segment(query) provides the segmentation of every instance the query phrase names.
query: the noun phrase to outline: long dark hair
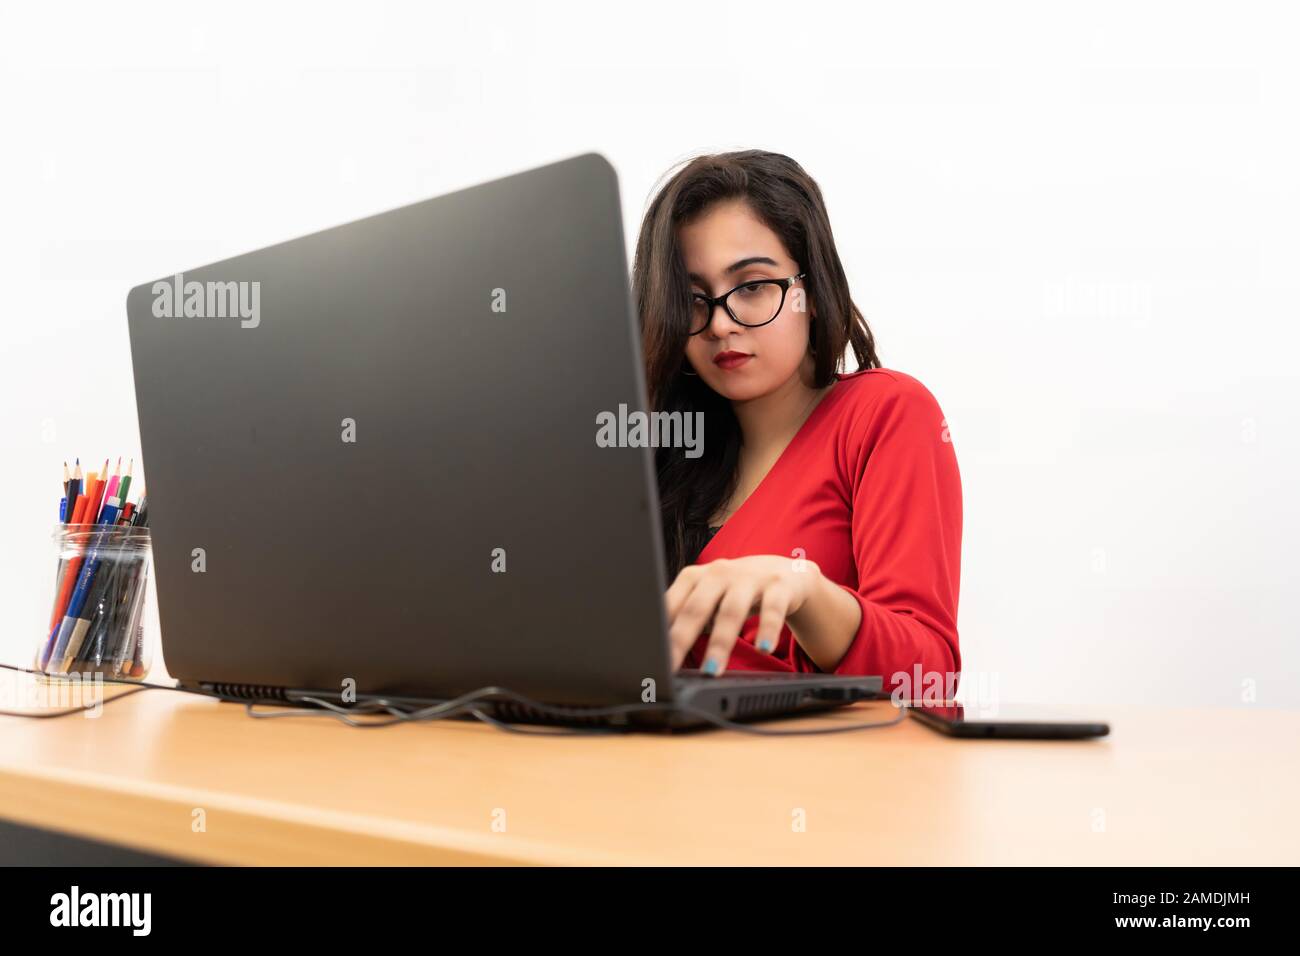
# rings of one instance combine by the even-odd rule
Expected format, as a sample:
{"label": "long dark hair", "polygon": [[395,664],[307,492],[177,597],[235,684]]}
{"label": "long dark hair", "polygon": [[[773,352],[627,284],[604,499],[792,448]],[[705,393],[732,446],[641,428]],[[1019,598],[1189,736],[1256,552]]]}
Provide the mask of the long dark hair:
{"label": "long dark hair", "polygon": [[851,297],[819,186],[796,161],[785,155],[756,149],[695,157],[680,167],[654,196],[641,225],[633,264],[633,287],[639,310],[650,403],[654,411],[693,413],[704,411],[707,433],[702,457],[689,460],[679,449],[658,448],[656,458],[665,545],[670,578],[695,559],[708,541],[708,520],[734,492],[741,433],[730,403],[695,376],[683,374],[689,326],[690,285],[679,247],[678,230],[720,201],[741,198],[776,235],[806,276],[804,282],[812,314],[809,337],[815,363],[814,387],[826,387],[843,367],[845,353],[851,348],[859,369],[879,367],[873,335]]}

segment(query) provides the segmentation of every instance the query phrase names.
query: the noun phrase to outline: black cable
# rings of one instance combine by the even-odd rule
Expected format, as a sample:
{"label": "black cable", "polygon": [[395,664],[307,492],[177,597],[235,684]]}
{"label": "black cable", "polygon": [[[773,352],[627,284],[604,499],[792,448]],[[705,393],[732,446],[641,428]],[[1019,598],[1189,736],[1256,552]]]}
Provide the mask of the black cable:
{"label": "black cable", "polygon": [[[787,729],[770,729],[727,719],[701,709],[674,703],[641,703],[592,708],[574,708],[545,704],[504,688],[485,687],[450,700],[412,711],[403,709],[384,698],[371,699],[361,704],[344,707],[327,700],[306,695],[291,698],[296,702],[309,703],[313,707],[267,712],[254,710],[254,702],[246,703],[246,713],[258,719],[292,716],[333,716],[352,727],[385,727],[400,723],[447,719],[467,713],[486,723],[515,732],[546,736],[564,736],[618,733],[624,728],[566,728],[562,730],[525,730],[519,725],[501,721],[485,713],[474,705],[481,699],[493,700],[504,699],[557,718],[596,718],[621,716],[638,712],[654,711],[690,714],[718,727],[761,736],[812,736],[894,726],[906,717],[906,709],[898,708],[898,714],[886,721],[875,721],[830,727]],[[356,721],[352,714],[388,712],[393,719]]]}
{"label": "black cable", "polygon": [[[759,736],[807,736],[839,733],[895,726],[906,717],[906,708],[897,708],[898,714],[888,720],[836,726],[800,729],[771,729],[730,720],[701,709],[675,703],[640,703],[594,708],[577,708],[546,704],[501,687],[492,686],[477,689],[461,696],[414,710],[405,709],[385,698],[372,698],[346,707],[311,695],[295,695],[291,700],[312,705],[305,708],[283,708],[268,712],[254,710],[255,702],[246,702],[246,714],[257,719],[302,716],[332,716],[347,725],[361,729],[392,726],[396,724],[451,719],[467,714],[500,730],[524,735],[551,736],[607,735],[625,732],[624,727],[591,727],[543,729],[500,720],[485,712],[478,704],[482,700],[507,700],[559,719],[616,717],[638,712],[654,711],[690,714],[718,727]],[[136,689],[90,705],[43,713],[0,711],[0,716],[51,718],[80,713],[144,690],[157,689],[189,693],[211,698],[217,695],[185,687],[103,677],[103,683],[130,684]],[[358,721],[352,716],[379,713],[387,712],[392,719]],[[0,668],[46,677],[41,671],[0,663]]]}
{"label": "black cable", "polygon": [[[402,723],[427,722],[449,719],[468,714],[503,731],[524,735],[541,736],[571,736],[613,734],[622,732],[623,728],[615,727],[591,728],[558,728],[544,729],[515,724],[494,718],[471,702],[461,702],[452,708],[442,704],[416,711],[405,711],[395,706],[377,701],[370,701],[348,707],[339,706],[332,702],[306,696],[294,698],[294,700],[312,704],[312,707],[261,711],[254,710],[255,702],[245,703],[246,713],[251,717],[259,719],[306,716],[311,717],[333,716],[346,725],[360,729],[387,727]],[[381,711],[389,713],[393,719],[357,720],[352,715],[356,713],[375,713]],[[430,709],[437,709],[441,713],[427,714]]]}
{"label": "black cable", "polygon": [[[55,711],[36,712],[0,710],[0,716],[8,716],[45,719],[72,715],[95,709],[109,703],[145,690],[155,689],[176,691],[208,697],[208,694],[178,685],[169,685],[106,677],[101,677],[102,683],[129,685],[135,689],[87,705]],[[0,668],[41,677],[58,676],[49,675],[42,671],[4,663],[0,663]]]}
{"label": "black cable", "polygon": [[0,710],[0,716],[27,717],[31,718],[44,719],[66,716],[96,709],[104,704],[123,697],[127,697],[139,692],[151,689],[151,687],[138,687],[133,690],[126,691],[111,698],[107,698],[92,704],[55,711],[29,712],[18,711]]}

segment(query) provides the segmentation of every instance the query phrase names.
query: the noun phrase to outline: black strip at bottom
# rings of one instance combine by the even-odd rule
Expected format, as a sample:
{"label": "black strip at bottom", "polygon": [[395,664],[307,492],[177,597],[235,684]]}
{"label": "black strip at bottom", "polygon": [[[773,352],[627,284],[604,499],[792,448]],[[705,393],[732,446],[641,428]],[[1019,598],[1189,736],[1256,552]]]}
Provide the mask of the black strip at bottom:
{"label": "black strip at bottom", "polygon": [[0,820],[0,866],[188,866],[193,864],[178,859],[135,850],[112,844]]}

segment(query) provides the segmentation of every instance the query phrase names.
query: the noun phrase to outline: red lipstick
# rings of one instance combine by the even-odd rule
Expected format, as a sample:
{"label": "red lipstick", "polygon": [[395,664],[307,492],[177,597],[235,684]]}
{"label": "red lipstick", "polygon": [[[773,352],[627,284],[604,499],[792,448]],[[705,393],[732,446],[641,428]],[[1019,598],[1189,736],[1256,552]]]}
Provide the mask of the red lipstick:
{"label": "red lipstick", "polygon": [[738,369],[749,361],[753,356],[750,354],[732,350],[727,350],[716,355],[713,359],[714,364],[725,370],[731,370]]}

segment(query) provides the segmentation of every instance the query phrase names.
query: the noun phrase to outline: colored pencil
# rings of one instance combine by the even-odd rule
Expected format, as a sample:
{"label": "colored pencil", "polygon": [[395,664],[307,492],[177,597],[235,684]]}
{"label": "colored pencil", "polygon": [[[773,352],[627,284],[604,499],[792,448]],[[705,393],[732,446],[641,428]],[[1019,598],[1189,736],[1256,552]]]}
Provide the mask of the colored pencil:
{"label": "colored pencil", "polygon": [[110,499],[118,496],[118,488],[120,481],[120,456],[113,474],[109,481],[106,489],[105,498]]}
{"label": "colored pencil", "polygon": [[132,476],[133,458],[128,463],[128,467],[126,472],[121,481],[118,491],[118,496],[124,505],[127,501],[129,490],[132,480]]}
{"label": "colored pencil", "polygon": [[88,512],[86,524],[98,524],[108,482],[108,461],[106,457],[103,470],[100,474],[96,489],[97,493],[94,502],[94,507]]}
{"label": "colored pencil", "polygon": [[[67,605],[82,559],[82,555],[77,555],[69,560],[54,608],[50,628],[55,628],[64,615]],[[74,508],[71,523],[75,526],[81,523],[87,506],[87,498],[83,495],[78,495]],[[52,645],[46,649],[46,657]]]}
{"label": "colored pencil", "polygon": [[100,484],[98,474],[94,472],[88,472],[85,479],[84,492],[87,499],[87,506],[82,518],[81,524],[95,524],[94,516],[97,514],[98,508],[96,501]]}

